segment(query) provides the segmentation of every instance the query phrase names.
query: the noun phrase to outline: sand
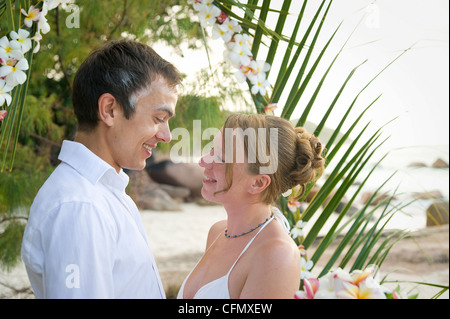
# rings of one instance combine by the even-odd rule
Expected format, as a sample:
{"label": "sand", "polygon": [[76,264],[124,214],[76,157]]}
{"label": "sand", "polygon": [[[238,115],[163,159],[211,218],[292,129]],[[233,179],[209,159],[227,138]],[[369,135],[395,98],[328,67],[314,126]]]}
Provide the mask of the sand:
{"label": "sand", "polygon": [[[183,280],[201,256],[205,248],[207,233],[211,225],[215,222],[226,218],[226,213],[221,206],[200,206],[193,203],[182,204],[183,212],[166,212],[142,211],[142,218],[160,273],[167,295],[170,299],[175,296]],[[447,225],[418,230],[414,231],[410,237],[404,239],[395,245],[381,267],[380,272],[381,278],[388,274],[388,280],[423,282],[449,286],[449,229]],[[0,271],[0,298],[33,298],[24,267],[22,262],[10,272]],[[408,283],[401,283],[402,291],[413,293],[418,292],[421,299],[427,299],[433,297],[440,289],[433,287]],[[326,255],[321,258],[312,272],[313,276],[318,274],[322,262],[327,260]],[[439,298],[449,298],[448,291]],[[385,286],[396,287],[397,283],[390,283]]]}

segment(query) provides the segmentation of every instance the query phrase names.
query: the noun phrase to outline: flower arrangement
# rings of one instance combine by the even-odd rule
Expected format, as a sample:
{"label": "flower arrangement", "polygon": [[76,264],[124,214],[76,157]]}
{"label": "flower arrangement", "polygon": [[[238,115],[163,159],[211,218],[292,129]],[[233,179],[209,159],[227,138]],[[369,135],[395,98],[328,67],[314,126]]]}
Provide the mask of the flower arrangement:
{"label": "flower arrangement", "polygon": [[[40,41],[42,38],[42,34],[46,34],[51,30],[46,18],[48,11],[53,9],[63,3],[67,3],[69,0],[44,0],[41,9],[32,5],[26,11],[23,7],[20,12],[23,16],[23,25],[19,27],[17,31],[12,30],[9,35],[9,39],[6,35],[0,38],[0,121],[5,119],[8,112],[2,109],[4,105],[9,106],[13,99],[10,93],[19,85],[24,84],[27,79],[26,71],[30,68],[26,55],[32,48],[32,53],[37,53],[40,48]],[[37,27],[32,27],[35,22]]]}
{"label": "flower arrangement", "polygon": [[[234,66],[237,70],[235,73],[238,82],[242,83],[248,80],[251,84],[251,93],[255,95],[257,94],[266,95],[267,89],[270,85],[267,79],[267,73],[270,69],[270,65],[264,61],[254,60],[250,47],[250,39],[249,35],[242,33],[243,29],[238,22],[230,18],[215,5],[213,0],[188,0],[188,3],[192,5],[198,17],[203,28],[212,28],[212,39],[222,38],[225,44],[224,58]],[[266,112],[272,112],[276,106],[275,104],[270,104],[266,106]]]}
{"label": "flower arrangement", "polygon": [[380,285],[379,281],[375,279],[374,275],[377,268],[373,266],[369,266],[363,271],[359,270],[355,270],[350,273],[340,268],[330,272],[321,278],[303,278],[303,290],[296,293],[294,297],[297,299],[401,299],[406,298],[413,299],[418,295],[408,296],[401,295],[398,287],[392,291]]}

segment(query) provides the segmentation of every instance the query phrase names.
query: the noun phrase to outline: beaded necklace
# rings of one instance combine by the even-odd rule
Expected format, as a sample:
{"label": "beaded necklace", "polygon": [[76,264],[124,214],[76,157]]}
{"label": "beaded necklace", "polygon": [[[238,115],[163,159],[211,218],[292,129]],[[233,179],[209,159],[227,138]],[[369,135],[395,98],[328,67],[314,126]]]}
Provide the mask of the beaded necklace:
{"label": "beaded necklace", "polygon": [[237,238],[245,235],[250,233],[259,228],[266,223],[271,219],[273,218],[273,214],[263,222],[259,224],[259,225],[255,227],[250,229],[249,231],[242,233],[239,235],[228,235],[227,231],[229,230],[225,229],[225,237],[230,238]]}

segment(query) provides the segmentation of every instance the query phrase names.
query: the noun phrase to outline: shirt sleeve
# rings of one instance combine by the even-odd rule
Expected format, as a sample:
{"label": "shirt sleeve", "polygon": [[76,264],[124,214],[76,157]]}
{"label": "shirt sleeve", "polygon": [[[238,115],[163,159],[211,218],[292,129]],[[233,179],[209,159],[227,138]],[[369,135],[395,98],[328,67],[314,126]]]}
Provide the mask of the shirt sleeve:
{"label": "shirt sleeve", "polygon": [[116,236],[117,232],[113,219],[107,212],[103,212],[90,203],[71,202],[63,204],[53,211],[42,225],[41,232],[44,268],[42,282],[43,286],[44,298],[114,298],[114,289],[113,272]]}

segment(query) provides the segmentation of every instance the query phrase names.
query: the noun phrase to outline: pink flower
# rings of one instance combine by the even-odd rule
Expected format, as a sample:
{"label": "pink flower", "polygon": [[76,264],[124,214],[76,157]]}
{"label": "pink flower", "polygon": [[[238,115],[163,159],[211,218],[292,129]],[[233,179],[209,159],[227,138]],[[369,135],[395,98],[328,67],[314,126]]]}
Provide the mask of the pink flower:
{"label": "pink flower", "polygon": [[315,278],[311,278],[309,279],[304,279],[303,283],[304,291],[298,291],[294,296],[295,299],[314,299],[315,293],[318,291],[319,287],[319,280]]}
{"label": "pink flower", "polygon": [[275,109],[277,109],[277,104],[275,103],[270,103],[266,106],[265,107],[265,113],[268,114],[272,114]]}
{"label": "pink flower", "polygon": [[22,7],[21,12],[25,15],[24,24],[29,28],[31,28],[33,21],[38,21],[40,16],[40,10],[32,5],[31,5],[27,13]]}
{"label": "pink flower", "polygon": [[220,23],[222,23],[226,21],[227,17],[226,13],[225,12],[221,12],[221,14],[217,17],[217,21]]}
{"label": "pink flower", "polygon": [[298,248],[301,256],[305,256],[306,254],[306,250],[304,246],[305,245],[299,245]]}
{"label": "pink flower", "polygon": [[0,121],[3,121],[7,114],[7,111],[5,110],[0,110]]}
{"label": "pink flower", "polygon": [[[302,203],[298,201],[293,200],[289,200],[287,204],[288,208],[291,212],[295,212],[301,207]],[[267,114],[267,111],[266,112]]]}

